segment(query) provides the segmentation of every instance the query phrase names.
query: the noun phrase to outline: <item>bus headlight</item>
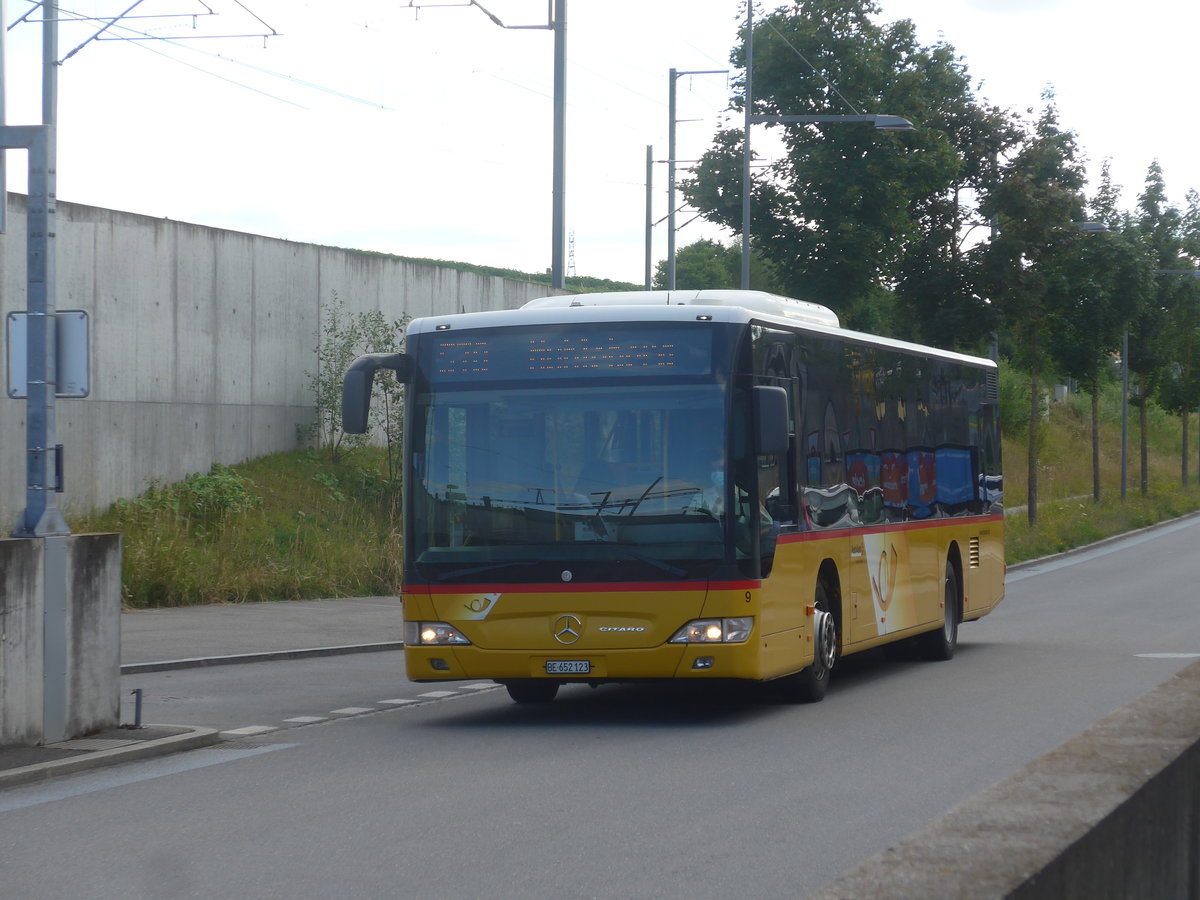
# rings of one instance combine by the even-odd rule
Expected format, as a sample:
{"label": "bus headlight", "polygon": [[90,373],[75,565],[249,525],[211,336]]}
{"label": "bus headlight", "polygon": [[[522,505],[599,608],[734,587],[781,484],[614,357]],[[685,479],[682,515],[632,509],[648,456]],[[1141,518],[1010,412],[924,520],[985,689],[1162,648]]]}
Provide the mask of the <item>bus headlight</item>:
{"label": "bus headlight", "polygon": [[670,638],[669,643],[743,643],[749,638],[753,623],[753,617],[735,617],[695,620],[687,623]]}
{"label": "bus headlight", "polygon": [[452,626],[443,622],[405,621],[405,644],[409,646],[464,645],[472,643],[462,633]]}

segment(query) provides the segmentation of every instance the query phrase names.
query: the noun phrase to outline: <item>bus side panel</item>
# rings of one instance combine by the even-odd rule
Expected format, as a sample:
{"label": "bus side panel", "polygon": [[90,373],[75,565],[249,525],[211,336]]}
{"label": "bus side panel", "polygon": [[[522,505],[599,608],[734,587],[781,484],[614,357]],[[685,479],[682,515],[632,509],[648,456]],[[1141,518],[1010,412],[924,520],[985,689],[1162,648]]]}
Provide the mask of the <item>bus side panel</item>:
{"label": "bus side panel", "polygon": [[964,547],[964,620],[975,620],[988,613],[1004,598],[1006,569],[1004,554],[1004,524],[1002,516],[988,522],[973,535],[977,543],[972,545],[969,538]]}
{"label": "bus side panel", "polygon": [[796,672],[810,665],[813,659],[812,616],[809,611],[816,597],[817,576],[824,560],[831,559],[840,571],[845,571],[849,560],[849,540],[844,534],[817,539],[810,534],[783,536],[778,542],[770,576],[763,581],[760,602],[762,659],[761,664],[761,678],[769,679]]}
{"label": "bus side panel", "polygon": [[957,547],[963,574],[964,619],[977,619],[991,610],[1002,597],[1004,576],[1002,522],[986,519],[947,520],[945,524],[894,528],[860,535],[864,565],[852,570],[851,594],[858,598],[858,611],[851,634],[852,643],[876,645],[888,636],[940,627],[944,617],[942,581],[952,545]]}

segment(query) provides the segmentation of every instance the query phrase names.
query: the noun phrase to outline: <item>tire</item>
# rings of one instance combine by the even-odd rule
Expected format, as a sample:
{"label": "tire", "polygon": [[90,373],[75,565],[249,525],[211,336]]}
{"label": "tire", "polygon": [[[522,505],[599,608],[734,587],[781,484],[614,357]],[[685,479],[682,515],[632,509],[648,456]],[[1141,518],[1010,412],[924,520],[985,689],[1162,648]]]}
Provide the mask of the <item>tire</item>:
{"label": "tire", "polygon": [[918,637],[918,647],[923,658],[932,661],[946,661],[952,659],[956,651],[959,621],[959,599],[958,580],[953,565],[948,561],[945,569],[943,600],[943,624],[941,628]]}
{"label": "tire", "polygon": [[534,704],[546,704],[553,701],[559,688],[559,682],[553,680],[533,679],[524,679],[517,681],[509,681],[504,684],[511,699],[516,703],[525,705]]}
{"label": "tire", "polygon": [[818,582],[814,602],[817,612],[814,618],[814,660],[812,664],[798,673],[779,679],[777,683],[781,695],[787,703],[812,703],[821,701],[826,694],[832,671],[837,661],[839,650],[836,622],[830,609],[824,586]]}

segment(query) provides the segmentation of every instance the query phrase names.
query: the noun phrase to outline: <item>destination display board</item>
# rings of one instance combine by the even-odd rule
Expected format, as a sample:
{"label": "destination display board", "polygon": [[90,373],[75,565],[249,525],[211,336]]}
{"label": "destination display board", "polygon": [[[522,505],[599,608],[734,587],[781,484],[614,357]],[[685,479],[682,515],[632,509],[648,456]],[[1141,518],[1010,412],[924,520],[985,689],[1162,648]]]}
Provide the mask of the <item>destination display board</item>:
{"label": "destination display board", "polygon": [[599,328],[560,330],[512,328],[487,331],[423,335],[424,374],[433,382],[442,382],[669,375],[709,375],[712,370],[712,330],[705,328],[638,328],[607,326]]}

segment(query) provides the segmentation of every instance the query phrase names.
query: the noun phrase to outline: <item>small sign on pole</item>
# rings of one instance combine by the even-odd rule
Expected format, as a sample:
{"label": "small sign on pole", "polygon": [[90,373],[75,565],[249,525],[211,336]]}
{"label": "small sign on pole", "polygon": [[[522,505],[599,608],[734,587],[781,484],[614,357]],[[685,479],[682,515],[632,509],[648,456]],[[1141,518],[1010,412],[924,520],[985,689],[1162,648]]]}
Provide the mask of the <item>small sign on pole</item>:
{"label": "small sign on pole", "polygon": [[[58,310],[54,317],[56,345],[56,398],[86,398],[90,392],[89,318],[87,312],[82,310]],[[27,342],[28,312],[16,311],[7,314],[7,348],[8,370],[7,397],[15,399],[25,399],[28,394],[28,347]]]}

